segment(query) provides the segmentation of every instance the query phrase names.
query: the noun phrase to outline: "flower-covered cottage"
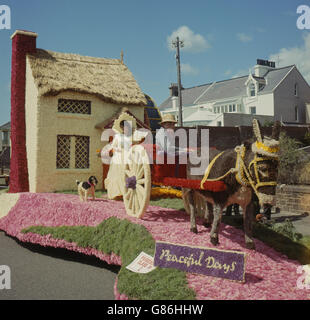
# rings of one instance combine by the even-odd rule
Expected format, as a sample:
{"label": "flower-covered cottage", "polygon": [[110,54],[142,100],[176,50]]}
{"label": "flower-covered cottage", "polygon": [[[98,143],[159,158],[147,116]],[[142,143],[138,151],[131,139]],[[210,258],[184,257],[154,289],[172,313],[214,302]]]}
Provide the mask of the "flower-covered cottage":
{"label": "flower-covered cottage", "polygon": [[101,134],[105,127],[125,108],[127,112],[134,116],[140,126],[147,127],[147,115],[144,108],[147,103],[146,97],[141,90],[130,71],[124,64],[122,60],[90,57],[73,54],[67,54],[37,49],[36,44],[37,33],[18,30],[12,36],[11,114],[11,139],[12,145],[10,183],[10,192],[50,192],[58,190],[69,190],[76,187],[75,180],[87,180],[90,175],[96,175],[99,181],[99,188],[102,187],[103,170],[101,161],[96,155],[96,150],[102,148]]}

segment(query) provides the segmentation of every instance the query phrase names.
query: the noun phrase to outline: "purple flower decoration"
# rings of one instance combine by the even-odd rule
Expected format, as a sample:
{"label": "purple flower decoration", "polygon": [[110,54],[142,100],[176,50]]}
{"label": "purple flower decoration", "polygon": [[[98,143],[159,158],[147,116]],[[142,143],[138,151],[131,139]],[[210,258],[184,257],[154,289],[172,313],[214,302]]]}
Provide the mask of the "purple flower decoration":
{"label": "purple flower decoration", "polygon": [[136,189],[136,182],[137,184],[136,178],[137,177],[134,176],[126,178],[126,188],[129,188]]}

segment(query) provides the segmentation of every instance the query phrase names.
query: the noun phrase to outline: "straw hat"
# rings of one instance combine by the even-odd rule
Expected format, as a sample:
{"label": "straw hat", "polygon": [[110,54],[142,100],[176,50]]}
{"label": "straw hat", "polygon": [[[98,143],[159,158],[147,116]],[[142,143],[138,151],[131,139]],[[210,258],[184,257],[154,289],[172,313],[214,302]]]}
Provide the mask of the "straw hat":
{"label": "straw hat", "polygon": [[114,121],[114,124],[112,128],[115,132],[116,131],[120,133],[123,133],[123,130],[120,125],[122,121],[126,121],[131,123],[133,133],[136,129],[136,122],[135,118],[128,114],[129,113],[123,112],[119,117],[119,118]]}
{"label": "straw hat", "polygon": [[162,115],[162,121],[159,123],[162,124],[166,122],[170,122],[177,123],[173,114],[166,114]]}

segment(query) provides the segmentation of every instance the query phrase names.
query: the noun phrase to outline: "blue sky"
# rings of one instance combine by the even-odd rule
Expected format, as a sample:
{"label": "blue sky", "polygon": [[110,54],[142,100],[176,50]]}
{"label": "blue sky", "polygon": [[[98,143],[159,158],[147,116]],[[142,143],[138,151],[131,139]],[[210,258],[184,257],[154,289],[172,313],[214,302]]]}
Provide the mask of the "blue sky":
{"label": "blue sky", "polygon": [[10,120],[10,91],[11,35],[17,29],[29,30],[38,33],[37,47],[49,50],[108,58],[119,58],[121,50],[124,49],[124,61],[131,71],[144,92],[149,94],[159,106],[168,96],[170,83],[177,81],[175,51],[169,49],[168,40],[178,35],[184,39],[185,46],[181,51],[182,73],[182,83],[185,88],[225,79],[248,73],[249,68],[254,66],[256,59],[273,59],[279,66],[296,64],[306,79],[310,82],[310,32],[306,30],[299,30],[295,24],[299,15],[296,12],[298,5],[310,5],[310,0],[262,0],[258,1],[240,0],[156,0],[116,0],[112,1],[100,0],[55,0],[51,1],[41,0],[0,0],[0,5],[8,5],[11,9],[11,30],[0,30],[0,125]]}

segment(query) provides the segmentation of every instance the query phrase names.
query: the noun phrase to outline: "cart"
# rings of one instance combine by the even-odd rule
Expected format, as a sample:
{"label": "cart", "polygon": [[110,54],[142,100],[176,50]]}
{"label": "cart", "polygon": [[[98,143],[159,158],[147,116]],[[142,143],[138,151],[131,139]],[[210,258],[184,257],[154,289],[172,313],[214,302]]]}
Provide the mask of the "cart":
{"label": "cart", "polygon": [[[138,218],[142,218],[149,204],[152,185],[156,185],[176,187],[191,189],[202,189],[214,192],[224,191],[227,187],[223,181],[212,181],[212,183],[207,181],[201,187],[201,180],[187,180],[186,164],[182,164],[178,163],[178,157],[176,157],[176,164],[170,164],[166,154],[162,154],[160,157],[164,157],[159,160],[159,147],[154,144],[149,145],[145,144],[138,144],[131,147],[127,155],[127,160],[124,165],[125,185],[123,199],[126,211],[128,215]],[[186,210],[189,210],[187,206]]]}

